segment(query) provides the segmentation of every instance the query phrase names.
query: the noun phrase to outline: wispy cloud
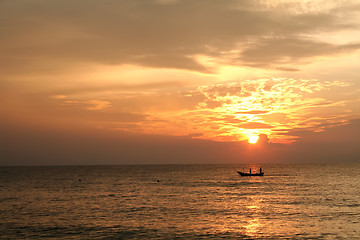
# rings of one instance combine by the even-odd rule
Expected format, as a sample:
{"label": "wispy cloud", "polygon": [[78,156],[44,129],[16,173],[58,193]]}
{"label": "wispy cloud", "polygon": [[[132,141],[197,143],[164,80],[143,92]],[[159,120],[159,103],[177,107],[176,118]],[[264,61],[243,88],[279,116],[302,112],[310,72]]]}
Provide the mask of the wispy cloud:
{"label": "wispy cloud", "polygon": [[85,109],[90,110],[96,111],[99,110],[103,110],[110,107],[111,105],[112,104],[108,101],[98,100],[90,100],[86,102],[86,103],[90,105],[90,106]]}
{"label": "wispy cloud", "polygon": [[325,39],[321,40],[319,34],[359,28],[357,17],[359,10],[358,4],[352,1],[338,2],[334,5],[324,1],[314,3],[298,1],[287,3],[274,1],[270,4],[263,1],[238,1],[228,0],[220,1],[208,0],[190,1],[186,0],[172,1],[136,1],[128,0],[108,2],[79,0],[75,2],[66,0],[62,1],[27,0],[13,1],[6,0],[0,2],[1,27],[0,33],[2,37],[0,41],[1,61],[8,71],[30,63],[32,67],[28,71],[50,64],[57,64],[58,68],[66,62],[91,62],[105,64],[131,64],[151,67],[184,69],[203,72],[211,71],[212,67],[197,61],[199,55],[210,57],[213,62],[264,68],[276,68],[286,70],[296,70],[299,66],[293,66],[306,63],[310,58],[337,54],[343,51],[353,51],[359,48],[359,43],[345,44],[328,43]]}
{"label": "wispy cloud", "polygon": [[[314,79],[260,79],[256,80],[248,80],[236,83],[227,83],[208,86],[202,86],[192,90],[169,94],[154,94],[143,99],[141,105],[132,102],[133,98],[121,99],[122,105],[112,105],[115,109],[124,105],[130,106],[133,112],[141,112],[148,109],[146,120],[141,122],[141,127],[126,129],[122,122],[116,129],[152,134],[163,134],[182,135],[197,134],[193,137],[216,140],[231,141],[245,140],[250,134],[268,134],[273,141],[284,141],[294,139],[295,135],[288,136],[291,129],[301,129],[309,131],[318,131],[349,121],[349,115],[345,113],[345,107],[346,101],[342,100],[337,101],[319,97],[316,94],[335,88],[340,88],[347,85],[340,81],[324,82]],[[116,121],[113,121],[111,126],[116,126]],[[323,108],[324,113],[319,114]],[[142,99],[138,95],[136,99]],[[188,102],[184,103],[185,98]]]}
{"label": "wispy cloud", "polygon": [[[360,117],[359,99],[360,5],[358,0],[336,1],[291,0],[287,1],[191,0],[106,1],[100,0],[0,0],[0,120],[7,135],[2,135],[5,143],[14,136],[32,139],[46,128],[46,132],[53,130],[53,140],[63,135],[70,139],[79,132],[83,132],[86,140],[94,136],[109,137],[115,153],[119,153],[119,136],[124,149],[131,148],[138,152],[138,143],[145,149],[144,154],[151,154],[155,144],[161,153],[170,138],[174,141],[174,148],[167,151],[173,153],[180,143],[190,144],[185,149],[193,157],[193,143],[200,144],[200,152],[206,152],[208,146],[229,146],[220,150],[222,156],[237,148],[236,157],[249,145],[245,140],[254,135],[261,135],[262,156],[268,156],[272,148],[291,149],[296,145],[301,153],[317,146],[301,148],[304,138],[318,136],[319,145],[338,135],[342,137],[344,145],[350,144],[355,153],[358,142],[351,129],[358,129],[359,123],[351,120]],[[60,139],[54,142],[55,149],[68,142]],[[25,143],[14,152],[29,148],[28,141],[20,141]],[[17,129],[30,129],[28,136]],[[107,143],[97,152],[107,152]],[[128,141],[130,136],[137,141]],[[353,137],[347,141],[345,135]],[[153,139],[161,139],[153,144]],[[43,150],[40,143],[39,153]],[[14,127],[8,130],[7,125]]]}

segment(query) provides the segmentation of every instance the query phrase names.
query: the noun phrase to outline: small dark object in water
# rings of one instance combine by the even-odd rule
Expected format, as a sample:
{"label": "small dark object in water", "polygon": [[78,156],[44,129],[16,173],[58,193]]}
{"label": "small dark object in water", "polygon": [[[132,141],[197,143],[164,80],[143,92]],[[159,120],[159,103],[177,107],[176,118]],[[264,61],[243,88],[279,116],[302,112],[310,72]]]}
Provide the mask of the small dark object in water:
{"label": "small dark object in water", "polygon": [[242,176],[263,176],[264,174],[264,172],[256,173],[246,173],[238,171],[236,172]]}
{"label": "small dark object in water", "polygon": [[160,180],[157,180],[157,182],[160,182]]}
{"label": "small dark object in water", "polygon": [[78,181],[82,181],[80,178]]}

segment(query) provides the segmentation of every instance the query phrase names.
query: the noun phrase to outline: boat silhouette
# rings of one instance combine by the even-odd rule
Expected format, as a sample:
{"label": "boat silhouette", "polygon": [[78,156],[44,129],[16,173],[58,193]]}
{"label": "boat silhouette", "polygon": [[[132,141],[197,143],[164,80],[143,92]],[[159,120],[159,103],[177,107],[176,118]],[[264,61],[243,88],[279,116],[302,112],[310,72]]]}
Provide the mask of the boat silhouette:
{"label": "boat silhouette", "polygon": [[262,168],[260,168],[259,172],[255,173],[252,173],[251,169],[250,167],[250,171],[248,173],[239,171],[236,172],[242,176],[262,176],[264,175],[264,171],[263,173]]}
{"label": "boat silhouette", "polygon": [[246,173],[238,171],[236,172],[242,176],[263,176],[264,174],[264,172],[254,173]]}

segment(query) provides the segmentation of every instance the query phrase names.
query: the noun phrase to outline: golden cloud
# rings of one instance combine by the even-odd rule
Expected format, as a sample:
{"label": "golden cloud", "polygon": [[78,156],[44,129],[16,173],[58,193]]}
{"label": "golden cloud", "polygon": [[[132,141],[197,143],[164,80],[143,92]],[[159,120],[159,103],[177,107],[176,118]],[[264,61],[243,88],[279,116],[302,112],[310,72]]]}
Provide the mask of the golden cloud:
{"label": "golden cloud", "polygon": [[[200,138],[221,141],[240,141],[245,139],[250,135],[266,133],[273,141],[291,141],[297,137],[286,134],[288,130],[296,128],[318,131],[326,127],[328,122],[344,122],[347,117],[346,115],[337,115],[333,111],[342,112],[335,107],[345,101],[330,101],[324,98],[318,97],[318,93],[325,92],[329,89],[346,86],[343,82],[337,81],[332,82],[313,79],[272,79],[261,79],[249,80],[233,83],[225,83],[207,86],[202,86],[195,89],[166,95],[168,102],[161,103],[160,99],[164,99],[162,95],[152,95],[147,102],[143,102],[141,109],[146,109],[147,104],[151,105],[154,101],[161,105],[175,104],[182,107],[175,110],[170,107],[163,108],[159,106],[151,111],[147,111],[147,119],[141,123],[141,132],[151,134],[189,135],[196,134],[195,138]],[[316,114],[317,108],[323,108],[326,113],[321,119]],[[179,95],[189,99],[187,105],[180,104],[183,98]],[[132,131],[134,129],[121,129]],[[320,127],[320,123],[326,124]],[[179,105],[175,103],[179,100]]]}

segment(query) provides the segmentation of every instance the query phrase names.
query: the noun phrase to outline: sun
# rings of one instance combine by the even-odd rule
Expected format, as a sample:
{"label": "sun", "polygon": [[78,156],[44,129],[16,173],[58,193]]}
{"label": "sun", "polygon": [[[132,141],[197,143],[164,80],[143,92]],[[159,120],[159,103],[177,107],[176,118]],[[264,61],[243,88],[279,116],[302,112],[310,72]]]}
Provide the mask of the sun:
{"label": "sun", "polygon": [[249,143],[254,144],[258,141],[259,137],[260,136],[250,136],[248,140]]}

